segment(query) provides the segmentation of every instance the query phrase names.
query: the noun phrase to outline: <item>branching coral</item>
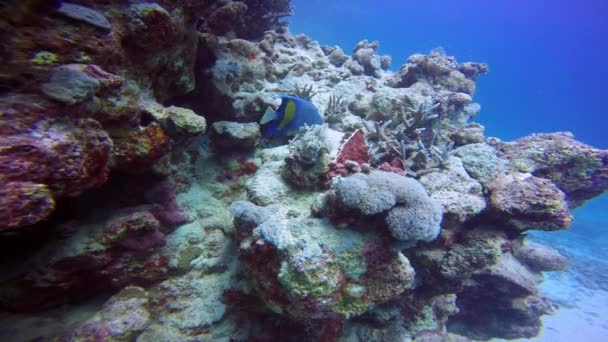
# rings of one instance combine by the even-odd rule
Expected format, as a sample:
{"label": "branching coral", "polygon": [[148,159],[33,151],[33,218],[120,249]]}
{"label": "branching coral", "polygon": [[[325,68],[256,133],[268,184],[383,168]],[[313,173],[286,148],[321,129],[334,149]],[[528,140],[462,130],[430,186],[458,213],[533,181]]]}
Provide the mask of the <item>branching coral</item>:
{"label": "branching coral", "polygon": [[309,101],[318,93],[314,91],[313,92],[313,88],[312,84],[306,84],[301,88],[297,83],[294,88],[291,92],[291,94],[306,100]]}
{"label": "branching coral", "polygon": [[448,155],[453,148],[454,144],[450,142],[438,147],[433,127],[434,123],[440,117],[436,112],[441,103],[430,104],[423,102],[413,103],[409,101],[397,115],[398,121],[393,119],[382,122],[373,121],[373,126],[368,122],[364,122],[371,139],[377,142],[373,145],[374,163],[379,164],[385,162],[402,169],[408,176],[418,178],[431,172],[435,172],[445,167],[445,161]]}
{"label": "branching coral", "polygon": [[343,95],[338,96],[334,95],[331,95],[327,106],[325,112],[325,120],[330,123],[334,123],[339,121],[343,116],[343,115],[346,110],[346,103],[343,99]]}
{"label": "branching coral", "polygon": [[399,115],[401,122],[405,127],[403,134],[410,140],[415,141],[421,138],[421,134],[426,130],[425,126],[428,121],[439,118],[438,114],[435,114],[435,110],[439,107],[439,103],[430,106],[424,103],[410,104],[405,109],[405,111],[400,112]]}

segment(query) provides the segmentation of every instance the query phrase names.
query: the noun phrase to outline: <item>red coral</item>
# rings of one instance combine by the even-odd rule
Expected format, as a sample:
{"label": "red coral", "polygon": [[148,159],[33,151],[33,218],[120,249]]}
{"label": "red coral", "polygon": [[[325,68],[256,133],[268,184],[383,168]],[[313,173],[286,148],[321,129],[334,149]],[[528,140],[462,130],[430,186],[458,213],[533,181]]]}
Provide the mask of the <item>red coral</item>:
{"label": "red coral", "polygon": [[380,165],[379,165],[378,169],[382,171],[391,172],[398,174],[402,176],[406,176],[407,174],[403,165],[403,163],[400,159],[396,158],[395,158],[390,161],[390,163],[386,162]]}
{"label": "red coral", "polygon": [[[362,171],[359,164],[366,164],[370,162],[371,158],[369,147],[366,142],[364,132],[360,129],[356,129],[340,148],[336,158],[329,165],[329,170],[326,174],[326,181],[324,185],[328,188],[332,178],[339,176],[343,177],[353,173]],[[349,163],[356,165],[357,166],[353,169],[352,164],[349,168]]]}
{"label": "red coral", "polygon": [[360,129],[355,130],[341,147],[336,157],[335,162],[342,164],[349,160],[354,161],[360,164],[369,163],[371,159],[369,148],[365,140],[365,133]]}

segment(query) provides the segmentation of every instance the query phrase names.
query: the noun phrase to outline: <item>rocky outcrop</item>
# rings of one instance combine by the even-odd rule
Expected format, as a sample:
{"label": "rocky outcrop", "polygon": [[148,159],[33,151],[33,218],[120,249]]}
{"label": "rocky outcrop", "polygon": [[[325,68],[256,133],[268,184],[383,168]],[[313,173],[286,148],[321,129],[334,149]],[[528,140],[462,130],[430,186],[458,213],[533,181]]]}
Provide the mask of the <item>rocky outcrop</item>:
{"label": "rocky outcrop", "polygon": [[575,140],[571,133],[554,133],[550,134],[533,134],[510,143],[496,142],[496,147],[505,157],[511,161],[511,168],[520,172],[531,173],[537,177],[545,178],[553,182],[566,194],[569,205],[573,208],[579,206],[587,200],[605,192],[608,187],[608,152],[591,147]]}

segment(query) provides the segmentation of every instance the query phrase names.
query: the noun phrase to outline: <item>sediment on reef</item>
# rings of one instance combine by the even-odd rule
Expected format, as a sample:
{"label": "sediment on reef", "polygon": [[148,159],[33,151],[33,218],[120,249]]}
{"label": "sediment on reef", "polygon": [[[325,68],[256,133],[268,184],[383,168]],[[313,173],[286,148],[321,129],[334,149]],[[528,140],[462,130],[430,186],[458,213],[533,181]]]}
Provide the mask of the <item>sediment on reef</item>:
{"label": "sediment on reef", "polygon": [[[0,7],[0,251],[0,309],[7,312],[2,321],[15,327],[10,338],[59,338],[63,340],[154,341],[298,341],[473,340],[529,338],[538,335],[542,316],[551,312],[554,306],[538,292],[543,272],[563,270],[567,260],[552,248],[526,241],[525,232],[531,229],[550,231],[568,228],[572,220],[571,210],[608,189],[608,152],[577,142],[570,133],[535,134],[509,143],[485,136],[483,126],[473,122],[481,106],[473,101],[476,78],[489,70],[482,63],[462,63],[440,51],[413,55],[394,72],[391,57],[378,55],[379,42],[360,41],[349,55],[338,47],[324,46],[304,35],[291,35],[284,20],[292,11],[288,0],[206,1],[80,1],[76,2],[12,1]],[[326,123],[275,139],[263,138],[258,122],[267,109],[276,109],[279,92],[307,98],[322,112]],[[84,318],[76,313],[94,298],[104,302]],[[27,325],[46,316],[54,327],[42,332]],[[67,303],[73,310],[57,310]]]}

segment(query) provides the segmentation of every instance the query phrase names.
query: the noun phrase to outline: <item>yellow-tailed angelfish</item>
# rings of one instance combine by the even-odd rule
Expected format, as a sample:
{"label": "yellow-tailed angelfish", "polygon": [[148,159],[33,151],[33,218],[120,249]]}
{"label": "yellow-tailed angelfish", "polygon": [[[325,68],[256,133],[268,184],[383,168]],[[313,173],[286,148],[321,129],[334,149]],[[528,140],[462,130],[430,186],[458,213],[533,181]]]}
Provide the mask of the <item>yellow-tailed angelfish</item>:
{"label": "yellow-tailed angelfish", "polygon": [[321,125],[324,121],[317,108],[310,102],[298,97],[290,95],[280,95],[282,101],[279,107],[276,111],[269,109],[265,114],[260,121],[260,125],[266,125],[263,129],[263,135],[269,137],[282,135],[289,131],[294,131],[305,125]]}

